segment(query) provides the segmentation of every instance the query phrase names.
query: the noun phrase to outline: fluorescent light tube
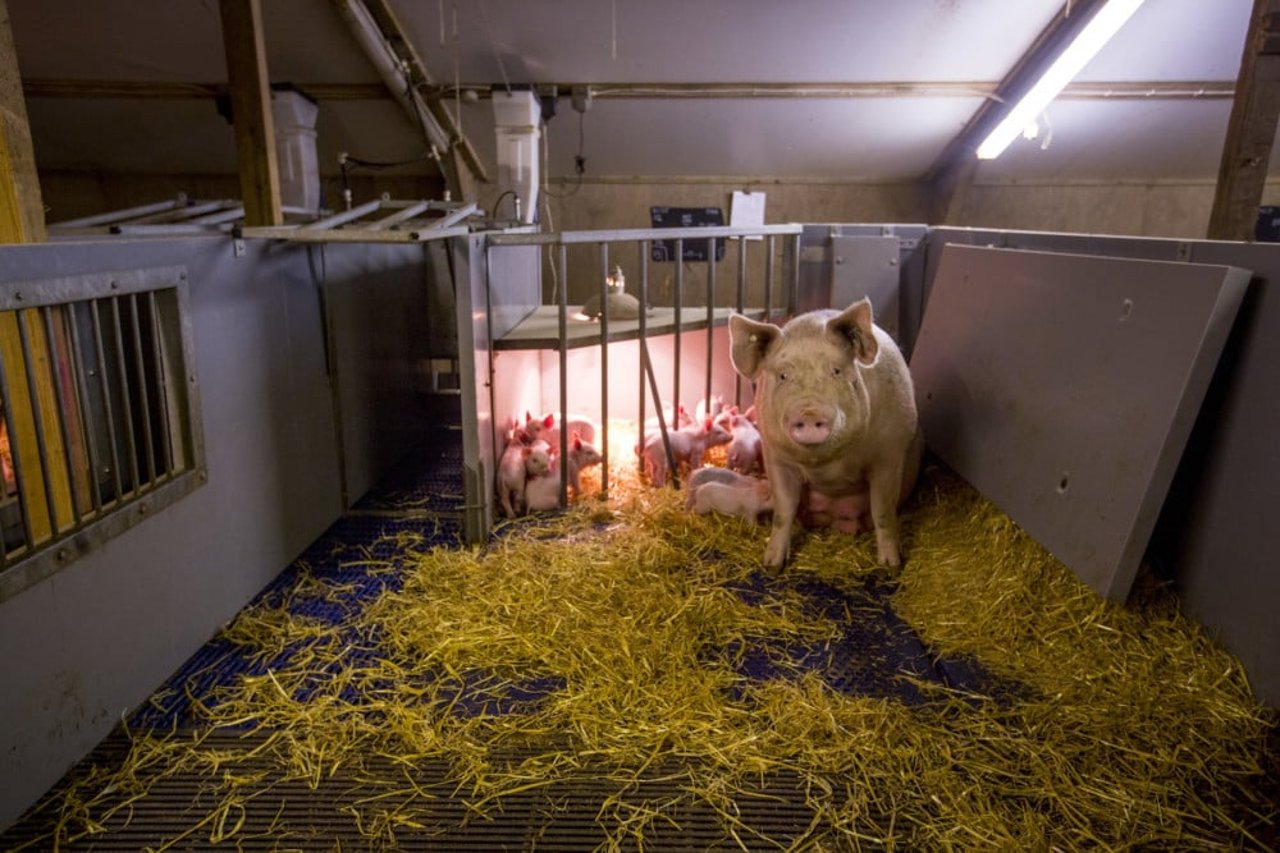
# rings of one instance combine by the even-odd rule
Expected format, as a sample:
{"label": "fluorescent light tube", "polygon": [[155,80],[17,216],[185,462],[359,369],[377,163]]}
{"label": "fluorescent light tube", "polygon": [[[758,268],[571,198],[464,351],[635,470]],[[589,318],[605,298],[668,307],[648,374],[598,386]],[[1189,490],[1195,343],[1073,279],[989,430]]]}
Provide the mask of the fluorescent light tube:
{"label": "fluorescent light tube", "polygon": [[1043,112],[1047,106],[1115,34],[1141,5],[1144,0],[1110,0],[1091,20],[1035,84],[979,146],[976,152],[979,159],[993,159],[999,156],[1019,133]]}

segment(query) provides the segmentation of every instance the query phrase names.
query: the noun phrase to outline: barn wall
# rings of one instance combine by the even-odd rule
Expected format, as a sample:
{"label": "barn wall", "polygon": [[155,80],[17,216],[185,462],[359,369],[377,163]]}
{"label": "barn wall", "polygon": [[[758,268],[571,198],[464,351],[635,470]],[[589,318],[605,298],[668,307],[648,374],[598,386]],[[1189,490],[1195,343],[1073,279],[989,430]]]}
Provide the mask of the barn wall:
{"label": "barn wall", "polygon": [[[327,273],[326,286],[356,315],[346,324],[345,337],[353,352],[377,353],[385,365],[385,349],[357,348],[360,334],[379,334],[376,311],[362,303],[383,295],[392,278],[423,279],[422,247],[330,246],[326,265],[309,264],[305,247],[248,240],[244,256],[235,258],[230,240],[196,239],[59,244],[0,248],[0,287],[9,282],[141,267],[183,265],[189,272],[195,369],[200,392],[208,478],[204,486],[50,577],[0,603],[0,825],[8,824],[102,738],[122,715],[140,702],[337,518],[342,508],[333,396],[327,371],[317,276]],[[370,374],[356,358],[345,357],[344,391],[355,398],[380,399],[378,392],[359,390]],[[368,446],[387,440],[376,430],[345,435],[348,457],[382,458],[382,451]],[[368,279],[379,285],[371,291],[361,287]],[[387,423],[368,412],[370,423]]]}

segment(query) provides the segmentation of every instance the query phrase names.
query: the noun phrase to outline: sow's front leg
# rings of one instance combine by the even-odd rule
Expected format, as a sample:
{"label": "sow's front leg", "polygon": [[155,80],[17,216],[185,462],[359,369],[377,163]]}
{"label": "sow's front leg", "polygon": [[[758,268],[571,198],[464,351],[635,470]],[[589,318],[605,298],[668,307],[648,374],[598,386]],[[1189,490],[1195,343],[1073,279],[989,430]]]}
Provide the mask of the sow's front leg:
{"label": "sow's front leg", "polygon": [[798,470],[788,465],[766,463],[773,504],[772,532],[764,555],[764,565],[780,569],[785,563],[789,553],[793,524],[796,517],[801,497],[802,481]]}
{"label": "sow's front leg", "polygon": [[901,566],[899,539],[898,506],[903,490],[903,479],[904,459],[902,454],[894,454],[892,458],[876,465],[868,473],[871,514],[876,536],[878,562],[883,565],[896,568]]}

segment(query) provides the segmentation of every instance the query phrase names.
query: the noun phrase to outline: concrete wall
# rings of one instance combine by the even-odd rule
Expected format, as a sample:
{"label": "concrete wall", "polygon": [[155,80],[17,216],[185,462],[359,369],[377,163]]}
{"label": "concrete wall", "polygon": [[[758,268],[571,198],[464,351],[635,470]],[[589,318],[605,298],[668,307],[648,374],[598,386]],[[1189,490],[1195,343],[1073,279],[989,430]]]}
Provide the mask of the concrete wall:
{"label": "concrete wall", "polygon": [[[369,377],[359,353],[376,353],[385,368],[388,348],[360,340],[388,333],[373,300],[384,300],[387,288],[424,279],[422,247],[329,246],[325,264],[309,263],[306,247],[248,240],[245,255],[235,258],[230,239],[112,241],[0,248],[0,283],[142,267],[184,265],[189,273],[195,368],[201,396],[208,479],[204,486],[36,585],[0,603],[0,828],[10,823],[245,604],[341,514],[338,439],[318,294],[322,284],[340,297],[351,314],[341,326],[352,356],[345,359],[344,396],[382,406],[380,391],[359,388]],[[371,460],[350,479],[365,481],[376,474],[370,466],[385,458],[385,416],[363,410],[371,429],[348,431],[346,456]],[[410,333],[407,321],[390,336],[399,341]]]}

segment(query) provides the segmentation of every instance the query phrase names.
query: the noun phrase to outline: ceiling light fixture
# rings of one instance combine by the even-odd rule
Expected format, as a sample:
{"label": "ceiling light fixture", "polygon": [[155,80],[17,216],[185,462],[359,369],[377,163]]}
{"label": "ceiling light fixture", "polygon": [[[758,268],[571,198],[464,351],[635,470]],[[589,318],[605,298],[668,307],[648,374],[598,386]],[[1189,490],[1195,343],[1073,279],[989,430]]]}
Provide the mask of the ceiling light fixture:
{"label": "ceiling light fixture", "polygon": [[978,147],[976,152],[978,159],[993,159],[999,156],[1018,135],[1043,112],[1046,107],[1115,34],[1141,5],[1144,0],[1110,0],[1080,32],[1066,49]]}

